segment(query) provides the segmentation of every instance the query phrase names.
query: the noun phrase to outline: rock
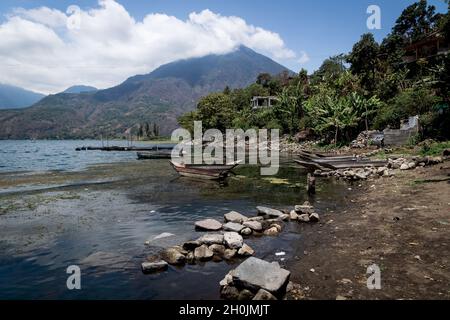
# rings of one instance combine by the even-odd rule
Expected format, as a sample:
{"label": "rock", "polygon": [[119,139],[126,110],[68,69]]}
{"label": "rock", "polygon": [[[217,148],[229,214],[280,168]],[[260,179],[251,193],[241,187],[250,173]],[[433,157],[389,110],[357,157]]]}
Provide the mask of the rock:
{"label": "rock", "polygon": [[184,243],[182,247],[183,247],[184,250],[191,251],[196,250],[194,249],[198,247],[202,244],[198,241],[188,241]]}
{"label": "rock", "polygon": [[294,209],[294,211],[298,214],[307,214],[312,213],[314,209],[313,206],[312,206],[308,204],[304,204],[302,205],[296,205]]}
{"label": "rock", "polygon": [[241,235],[235,232],[226,232],[224,235],[224,242],[227,246],[229,248],[234,249],[238,249],[242,247],[243,243],[243,239]]}
{"label": "rock", "polygon": [[224,215],[224,218],[226,222],[230,222],[242,224],[244,222],[248,220],[249,219],[245,216],[237,212],[233,211],[230,212]]}
{"label": "rock", "polygon": [[199,221],[195,223],[196,228],[200,230],[213,231],[217,231],[222,229],[222,223],[218,222],[217,220],[211,219],[204,219],[206,220]]}
{"label": "rock", "polygon": [[214,255],[220,256],[218,257],[223,257],[224,253],[225,253],[225,249],[226,249],[224,245],[214,244],[210,246],[209,245],[209,249],[214,253]]}
{"label": "rock", "polygon": [[145,273],[150,273],[159,272],[167,270],[168,266],[168,263],[164,261],[159,261],[157,262],[146,262],[142,263],[142,271]]}
{"label": "rock", "polygon": [[254,250],[249,246],[247,244],[243,244],[243,246],[239,249],[238,254],[245,257],[252,256],[254,254]]}
{"label": "rock", "polygon": [[320,221],[320,217],[317,213],[314,213],[310,214],[309,218],[310,222],[318,222]]}
{"label": "rock", "polygon": [[244,222],[244,226],[250,228],[251,230],[258,231],[262,231],[263,227],[261,223],[257,221],[246,221],[248,222]]}
{"label": "rock", "polygon": [[255,295],[250,291],[246,289],[245,289],[240,292],[238,297],[238,301],[247,301],[252,300]]}
{"label": "rock", "polygon": [[239,296],[239,292],[237,288],[233,286],[224,286],[221,290],[221,297],[226,300],[237,300]]}
{"label": "rock", "polygon": [[260,222],[264,220],[264,217],[262,216],[256,216],[258,217],[253,217],[248,219],[248,221],[258,221]]}
{"label": "rock", "polygon": [[236,256],[237,252],[237,250],[235,249],[226,249],[224,253],[223,258],[226,260],[230,260]]}
{"label": "rock", "polygon": [[274,223],[270,225],[269,229],[272,228],[276,228],[279,233],[282,231],[282,227],[281,225],[277,223]]}
{"label": "rock", "polygon": [[404,163],[400,166],[400,170],[408,170],[409,168],[408,164]]}
{"label": "rock", "polygon": [[257,209],[259,215],[266,215],[270,217],[274,217],[277,218],[281,217],[284,213],[278,210],[265,207],[258,206]]}
{"label": "rock", "polygon": [[279,233],[278,229],[276,227],[272,227],[264,231],[264,235],[269,236],[277,236]]}
{"label": "rock", "polygon": [[278,218],[282,221],[288,221],[290,219],[290,215],[288,214],[284,214],[282,215]]}
{"label": "rock", "polygon": [[254,292],[258,291],[259,289],[263,289],[276,296],[280,296],[284,294],[288,283],[289,282],[290,272],[281,268],[277,262],[270,263],[266,261],[252,257],[250,257],[236,268],[233,272],[233,282],[236,287],[242,289],[247,289]]}
{"label": "rock", "polygon": [[254,297],[253,300],[263,301],[276,300],[277,300],[277,298],[269,292],[263,289],[260,289]]}
{"label": "rock", "polygon": [[225,277],[224,279],[219,282],[221,283],[219,283],[221,287],[228,286],[228,285],[232,285],[233,283],[232,272],[229,272]]}
{"label": "rock", "polygon": [[300,222],[306,223],[310,222],[310,219],[309,214],[303,214],[299,215],[297,220]]}
{"label": "rock", "polygon": [[164,261],[165,260],[168,264],[175,265],[181,265],[185,263],[186,261],[186,256],[181,253],[178,248],[169,248],[165,250],[164,250],[162,254],[161,255]]}
{"label": "rock", "polygon": [[415,169],[416,167],[416,163],[415,162],[411,162],[409,163],[408,164],[408,169]]}
{"label": "rock", "polygon": [[242,224],[231,222],[227,222],[223,227],[224,230],[226,231],[241,232],[241,230],[245,228]]}
{"label": "rock", "polygon": [[241,234],[245,236],[248,236],[252,234],[252,229],[246,227],[246,229],[245,227],[242,231],[241,229]]}
{"label": "rock", "polygon": [[223,244],[224,238],[225,237],[221,234],[207,234],[198,239],[198,241],[202,244],[210,245],[215,244]]}
{"label": "rock", "polygon": [[204,245],[201,246],[196,248],[194,252],[194,255],[197,260],[199,260],[204,261],[209,260],[213,257],[214,253],[213,251],[208,248],[208,246]]}
{"label": "rock", "polygon": [[186,257],[186,259],[187,263],[193,265],[191,264],[195,264],[195,257],[194,252],[189,252]]}
{"label": "rock", "polygon": [[378,168],[377,169],[377,174],[382,175],[383,175],[386,170],[388,170],[388,168],[386,167],[380,167]]}
{"label": "rock", "polygon": [[296,220],[298,219],[298,215],[295,210],[292,210],[290,213],[290,219],[292,220]]}

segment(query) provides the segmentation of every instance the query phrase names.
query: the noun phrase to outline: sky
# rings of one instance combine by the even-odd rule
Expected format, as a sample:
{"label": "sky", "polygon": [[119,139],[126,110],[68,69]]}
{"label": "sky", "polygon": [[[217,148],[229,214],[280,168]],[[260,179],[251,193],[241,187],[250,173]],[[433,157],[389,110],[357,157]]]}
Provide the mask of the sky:
{"label": "sky", "polygon": [[[70,86],[79,84],[94,86],[101,89],[117,85],[132,75],[148,73],[161,65],[175,60],[229,52],[244,44],[295,71],[305,68],[311,73],[329,56],[348,52],[363,33],[372,32],[379,42],[389,33],[396,19],[405,8],[415,0],[348,0],[344,1],[320,0],[281,0],[275,1],[257,0],[46,0],[1,0],[0,5],[0,83],[10,84],[46,94],[60,92]],[[377,5],[381,11],[381,30],[369,30],[366,23],[369,16],[366,9],[371,5]],[[447,6],[443,0],[428,0],[441,12],[446,12]]]}

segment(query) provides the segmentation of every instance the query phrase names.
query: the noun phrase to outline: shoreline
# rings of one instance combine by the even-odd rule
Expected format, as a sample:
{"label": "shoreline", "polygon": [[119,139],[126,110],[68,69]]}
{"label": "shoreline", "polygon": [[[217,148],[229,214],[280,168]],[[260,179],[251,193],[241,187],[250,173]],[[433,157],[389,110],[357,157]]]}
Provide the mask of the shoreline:
{"label": "shoreline", "polygon": [[[322,222],[317,230],[306,230],[304,235],[306,252],[300,253],[300,259],[290,264],[288,268],[292,273],[291,281],[301,284],[301,288],[292,299],[324,299],[328,300],[365,299],[450,299],[450,201],[448,197],[450,191],[448,162],[437,166],[401,172],[394,177],[369,180],[350,197],[348,206],[343,212],[322,214]],[[367,290],[367,267],[375,262],[381,269],[381,290]]]}

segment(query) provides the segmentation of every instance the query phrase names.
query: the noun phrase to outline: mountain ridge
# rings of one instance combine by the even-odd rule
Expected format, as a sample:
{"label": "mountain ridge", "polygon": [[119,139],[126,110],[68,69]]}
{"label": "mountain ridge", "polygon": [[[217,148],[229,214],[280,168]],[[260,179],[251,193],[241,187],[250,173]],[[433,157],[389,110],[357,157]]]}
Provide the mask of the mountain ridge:
{"label": "mountain ridge", "polygon": [[79,94],[73,93],[62,93],[48,96],[29,108],[20,111],[0,112],[0,139],[87,138],[95,138],[101,136],[120,136],[129,128],[143,122],[150,122],[158,124],[161,134],[166,135],[178,127],[177,118],[184,113],[193,110],[201,97],[212,92],[221,91],[227,86],[231,88],[245,87],[255,81],[258,74],[265,72],[276,74],[290,70],[272,60],[245,47],[241,47],[232,52],[224,55],[208,55],[204,57],[176,61],[161,66],[148,74],[130,77],[120,84],[111,88]]}
{"label": "mountain ridge", "polygon": [[38,93],[22,88],[15,86],[0,83],[0,110],[9,109],[16,109],[29,107],[45,97],[45,95]]}

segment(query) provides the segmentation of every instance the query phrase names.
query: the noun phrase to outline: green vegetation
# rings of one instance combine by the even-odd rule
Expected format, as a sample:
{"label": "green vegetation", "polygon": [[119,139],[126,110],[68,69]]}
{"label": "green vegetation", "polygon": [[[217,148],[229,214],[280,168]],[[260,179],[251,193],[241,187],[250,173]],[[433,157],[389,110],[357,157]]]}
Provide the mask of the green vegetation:
{"label": "green vegetation", "polygon": [[429,144],[424,144],[420,152],[421,155],[426,156],[438,156],[442,155],[444,150],[449,149],[450,149],[450,141],[445,141],[447,142],[436,142]]}
{"label": "green vegetation", "polygon": [[[303,69],[297,74],[283,73],[274,77],[266,73],[258,75],[255,83],[243,89],[231,90],[227,87],[223,92],[211,94],[200,100],[196,111],[184,115],[178,120],[182,126],[192,131],[192,121],[201,120],[205,129],[214,128],[220,129],[231,128],[265,128],[280,129],[282,134],[294,135],[300,131],[310,129],[317,137],[322,139],[324,146],[341,145],[350,141],[362,130],[376,129],[381,130],[387,127],[398,128],[401,121],[409,116],[419,115],[422,129],[421,134],[412,141],[415,145],[421,140],[427,138],[447,141],[450,137],[450,109],[450,55],[420,49],[420,54],[415,55],[415,46],[420,40],[440,38],[441,45],[448,45],[450,20],[449,13],[444,14],[436,13],[434,6],[428,5],[427,0],[421,0],[406,8],[397,20],[390,34],[378,44],[371,33],[364,34],[348,54],[340,54],[326,59],[318,70],[310,75]],[[278,101],[273,107],[253,109],[250,103],[253,96],[276,96]]]}

